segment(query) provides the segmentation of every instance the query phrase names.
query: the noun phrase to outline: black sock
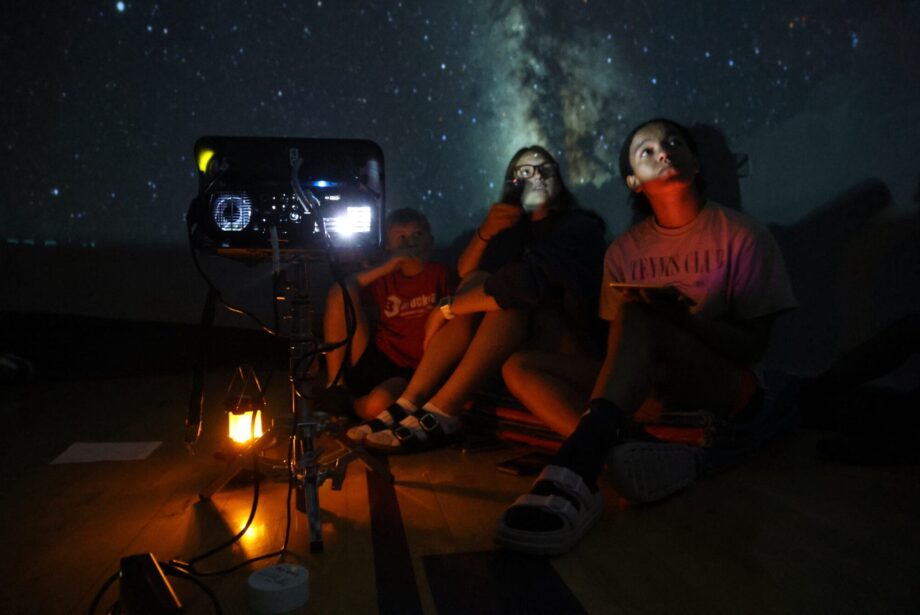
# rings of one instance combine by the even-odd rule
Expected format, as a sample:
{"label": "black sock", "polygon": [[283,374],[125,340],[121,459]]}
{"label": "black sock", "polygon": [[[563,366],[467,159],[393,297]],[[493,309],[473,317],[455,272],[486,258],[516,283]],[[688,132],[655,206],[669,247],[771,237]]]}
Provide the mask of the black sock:
{"label": "black sock", "polygon": [[[617,442],[622,440],[631,422],[624,412],[607,399],[591,400],[588,413],[582,417],[576,429],[563,444],[550,464],[568,468],[581,476],[591,493],[598,492],[597,479],[609,451]],[[524,530],[546,532],[558,530],[564,525],[558,515],[534,507],[518,507],[510,510],[506,518],[509,526]],[[572,497],[549,482],[543,481],[534,486],[530,493],[538,495],[555,495],[566,498],[578,509],[581,505]]]}
{"label": "black sock", "polygon": [[581,476],[592,493],[598,491],[597,480],[609,450],[622,437],[631,421],[617,405],[606,399],[598,398],[589,402],[589,412],[582,417],[576,429],[566,440],[554,458],[553,464],[567,467]]}

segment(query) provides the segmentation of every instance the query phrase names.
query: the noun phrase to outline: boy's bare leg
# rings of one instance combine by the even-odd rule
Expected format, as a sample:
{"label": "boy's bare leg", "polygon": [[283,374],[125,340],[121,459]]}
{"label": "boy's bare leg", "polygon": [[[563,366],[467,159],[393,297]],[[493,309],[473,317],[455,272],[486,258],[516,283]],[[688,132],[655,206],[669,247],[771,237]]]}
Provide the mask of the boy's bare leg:
{"label": "boy's bare leg", "polygon": [[[324,317],[324,341],[329,342],[343,341],[346,337],[347,332],[342,287],[337,283],[333,283],[327,296]],[[352,340],[349,361],[351,365],[355,364],[365,351],[369,340],[369,326],[367,316],[364,312],[359,296],[359,291],[356,284],[350,282],[346,284],[352,304],[355,310],[356,328]],[[341,369],[346,353],[346,345],[326,353],[327,381],[327,386],[331,386],[334,379]]]}
{"label": "boy's bare leg", "polygon": [[527,334],[527,312],[519,309],[506,309],[486,313],[455,370],[430,400],[422,399],[420,403],[429,401],[447,414],[456,415],[461,413],[464,405],[478,387],[485,383],[489,377],[498,373],[505,360],[525,342]]}
{"label": "boy's bare leg", "polygon": [[567,438],[574,430],[589,401],[590,394],[600,368],[600,361],[591,357],[533,350],[515,352],[503,365],[502,372],[505,383],[511,393],[533,414],[540,419],[551,429]]}
{"label": "boy's bare leg", "polygon": [[373,419],[395,402],[407,386],[407,381],[403,378],[395,377],[384,381],[372,390],[366,395],[355,400],[354,408],[357,415],[364,419]]}

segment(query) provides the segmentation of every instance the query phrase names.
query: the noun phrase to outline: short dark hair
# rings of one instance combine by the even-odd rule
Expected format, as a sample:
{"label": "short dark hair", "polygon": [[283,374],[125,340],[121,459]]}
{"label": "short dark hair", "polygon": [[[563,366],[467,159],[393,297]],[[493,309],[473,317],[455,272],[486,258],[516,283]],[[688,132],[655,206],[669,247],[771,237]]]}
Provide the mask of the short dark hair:
{"label": "short dark hair", "polygon": [[559,171],[559,166],[554,156],[542,146],[536,145],[520,148],[511,158],[506,169],[501,195],[500,202],[509,204],[520,205],[522,193],[519,186],[515,184],[514,163],[519,157],[526,152],[538,153],[552,163],[557,171],[556,178],[559,184],[559,193],[550,204],[550,210],[563,211],[580,208],[577,201],[566,185]]}
{"label": "short dark hair", "polygon": [[[625,185],[628,176],[634,173],[630,156],[630,146],[636,134],[642,129],[652,124],[663,124],[676,131],[687,144],[699,163],[699,150],[695,140],[690,130],[681,124],[668,118],[657,117],[643,122],[635,127],[629,132],[620,149],[618,164],[620,175]],[[651,206],[646,195],[630,190],[629,202],[633,210],[634,222],[643,219],[652,213]],[[698,173],[695,179],[695,185],[698,191],[702,196],[705,186],[702,177],[702,173]]]}
{"label": "short dark hair", "polygon": [[431,229],[430,224],[427,218],[421,211],[410,208],[402,208],[391,211],[387,216],[385,226],[387,231],[393,226],[411,223],[417,223],[425,229],[431,235]]}

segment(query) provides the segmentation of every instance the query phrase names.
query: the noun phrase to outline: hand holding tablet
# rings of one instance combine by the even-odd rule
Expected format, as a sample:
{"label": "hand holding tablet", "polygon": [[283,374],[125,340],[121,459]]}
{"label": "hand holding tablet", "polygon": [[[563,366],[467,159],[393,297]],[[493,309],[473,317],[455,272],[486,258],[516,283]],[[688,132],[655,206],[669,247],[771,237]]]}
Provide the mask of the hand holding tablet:
{"label": "hand holding tablet", "polygon": [[636,299],[654,307],[669,306],[681,306],[685,309],[694,306],[696,302],[679,289],[678,285],[669,285],[627,282],[609,282],[609,287],[625,293]]}

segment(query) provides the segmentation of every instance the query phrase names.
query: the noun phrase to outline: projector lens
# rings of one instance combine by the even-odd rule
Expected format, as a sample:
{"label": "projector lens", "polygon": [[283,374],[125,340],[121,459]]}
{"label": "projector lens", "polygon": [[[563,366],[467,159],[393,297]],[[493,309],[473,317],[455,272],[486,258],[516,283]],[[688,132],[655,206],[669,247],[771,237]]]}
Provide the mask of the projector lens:
{"label": "projector lens", "polygon": [[371,231],[372,209],[370,206],[348,206],[344,213],[331,218],[324,218],[324,222],[328,231],[341,236],[349,236],[360,233],[367,233]]}
{"label": "projector lens", "polygon": [[236,232],[241,231],[249,225],[252,215],[252,201],[249,195],[245,193],[218,193],[212,199],[212,216],[215,223],[221,231],[230,232]]}

